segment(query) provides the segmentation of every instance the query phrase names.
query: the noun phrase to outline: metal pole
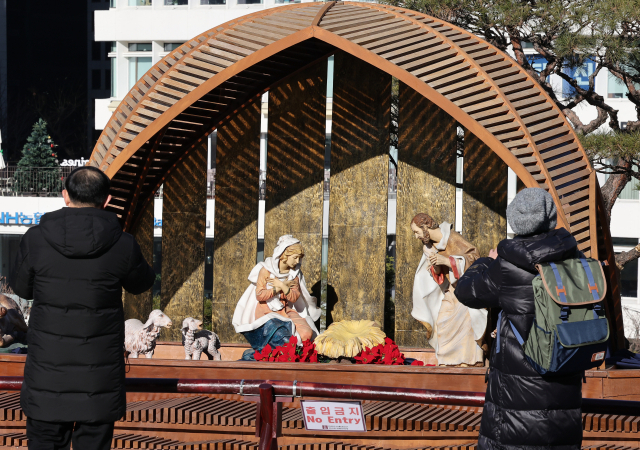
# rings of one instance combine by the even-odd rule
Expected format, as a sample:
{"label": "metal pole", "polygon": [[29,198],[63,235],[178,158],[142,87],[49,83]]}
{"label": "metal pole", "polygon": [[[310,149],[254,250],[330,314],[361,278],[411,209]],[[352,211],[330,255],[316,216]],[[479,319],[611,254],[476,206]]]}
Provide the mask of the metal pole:
{"label": "metal pole", "polygon": [[259,384],[260,400],[261,422],[262,425],[260,433],[259,450],[271,450],[277,447],[277,438],[274,437],[275,431],[275,426],[273,418],[274,406],[274,390],[272,385],[267,383]]}
{"label": "metal pole", "polygon": [[[427,404],[483,407],[485,394],[478,392],[451,391],[353,385],[346,385],[323,383],[297,382],[296,389],[299,397],[333,398],[340,399],[389,401]],[[218,394],[238,394],[242,385],[243,395],[256,396],[261,394],[260,385],[266,382],[272,387],[274,395],[291,397],[293,389],[293,381],[237,380],[179,379],[149,378],[128,378],[125,382],[128,392],[185,393]],[[635,401],[583,398],[582,413],[614,413],[618,415],[627,415],[640,416],[640,402]],[[20,390],[23,377],[0,377],[0,390]]]}

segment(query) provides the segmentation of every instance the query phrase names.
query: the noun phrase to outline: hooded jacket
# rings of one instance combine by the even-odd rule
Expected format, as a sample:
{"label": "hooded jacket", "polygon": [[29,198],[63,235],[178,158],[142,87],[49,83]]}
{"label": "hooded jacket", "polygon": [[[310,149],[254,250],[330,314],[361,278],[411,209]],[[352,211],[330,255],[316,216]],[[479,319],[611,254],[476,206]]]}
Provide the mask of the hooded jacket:
{"label": "hooded jacket", "polygon": [[124,381],[125,371],[123,352],[124,332],[124,317],[122,301],[122,288],[136,295],[149,289],[154,281],[154,271],[145,261],[133,236],[123,232],[115,214],[91,207],[85,208],[66,208],[44,215],[39,225],[29,229],[22,238],[10,284],[15,293],[23,298],[34,299],[27,333],[28,351],[21,394],[21,407],[29,418],[52,422],[113,422],[123,416],[126,406]]}
{"label": "hooded jacket", "polygon": [[564,229],[558,229],[533,236],[517,236],[511,240],[504,240],[497,246],[498,258],[480,258],[461,278],[458,282],[455,294],[459,301],[471,308],[501,308],[503,312],[500,327],[500,353],[495,352],[496,339],[491,353],[488,383],[478,445],[479,449],[580,449],[583,429],[581,419],[582,385],[583,372],[565,376],[543,377],[530,366],[507,320],[511,321],[523,338],[527,339],[535,314],[534,297],[532,285],[533,278],[538,274],[535,265],[539,263],[560,261],[578,256],[576,240]]}

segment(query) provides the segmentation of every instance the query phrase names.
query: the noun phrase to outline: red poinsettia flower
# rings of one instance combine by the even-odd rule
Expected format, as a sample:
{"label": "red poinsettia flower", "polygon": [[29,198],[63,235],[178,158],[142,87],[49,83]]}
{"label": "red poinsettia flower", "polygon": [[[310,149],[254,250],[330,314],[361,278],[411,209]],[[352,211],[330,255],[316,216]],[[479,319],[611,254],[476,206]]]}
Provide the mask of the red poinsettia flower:
{"label": "red poinsettia flower", "polygon": [[422,361],[418,360],[414,360],[411,364],[411,366],[424,366],[424,363]]}

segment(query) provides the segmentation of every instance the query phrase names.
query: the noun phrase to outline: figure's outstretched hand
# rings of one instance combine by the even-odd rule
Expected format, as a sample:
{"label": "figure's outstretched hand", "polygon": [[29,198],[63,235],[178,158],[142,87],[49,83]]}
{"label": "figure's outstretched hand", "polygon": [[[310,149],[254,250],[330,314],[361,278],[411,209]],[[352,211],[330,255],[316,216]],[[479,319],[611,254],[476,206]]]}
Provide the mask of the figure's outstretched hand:
{"label": "figure's outstretched hand", "polygon": [[493,259],[496,259],[498,257],[498,253],[496,249],[491,249],[488,256]]}

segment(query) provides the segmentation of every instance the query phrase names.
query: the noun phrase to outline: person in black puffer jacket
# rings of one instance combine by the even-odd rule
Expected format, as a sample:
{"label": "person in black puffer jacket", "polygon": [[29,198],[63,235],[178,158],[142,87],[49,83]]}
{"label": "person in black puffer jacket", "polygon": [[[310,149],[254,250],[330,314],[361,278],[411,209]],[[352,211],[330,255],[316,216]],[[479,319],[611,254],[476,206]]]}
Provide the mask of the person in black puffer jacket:
{"label": "person in black puffer jacket", "polygon": [[526,361],[524,353],[507,321],[511,321],[523,338],[527,339],[535,314],[532,280],[538,273],[534,265],[539,263],[559,261],[580,256],[576,241],[566,229],[555,229],[557,212],[551,195],[538,187],[521,190],[507,209],[507,220],[516,235],[514,239],[501,241],[488,257],[478,259],[465,273],[458,282],[455,293],[459,301],[470,308],[501,308],[503,312],[500,326],[500,352],[496,353],[495,344],[491,352],[488,384],[477,448],[485,450],[501,449],[556,449],[561,450],[580,449],[583,429],[581,419],[582,387],[583,372],[562,376],[542,376]]}
{"label": "person in black puffer jacket", "polygon": [[27,417],[27,433],[30,449],[68,449],[71,440],[75,449],[110,449],[115,421],[125,414],[124,316],[122,301],[122,287],[134,294],[142,293],[152,287],[155,278],[153,270],[145,261],[133,236],[123,232],[115,214],[102,210],[109,200],[110,179],[94,167],[82,167],[72,172],[65,181],[64,201],[69,207],[43,215],[39,225],[32,227],[22,238],[10,284],[16,294],[23,298],[34,299],[27,334],[28,350],[21,393],[21,406]]}

